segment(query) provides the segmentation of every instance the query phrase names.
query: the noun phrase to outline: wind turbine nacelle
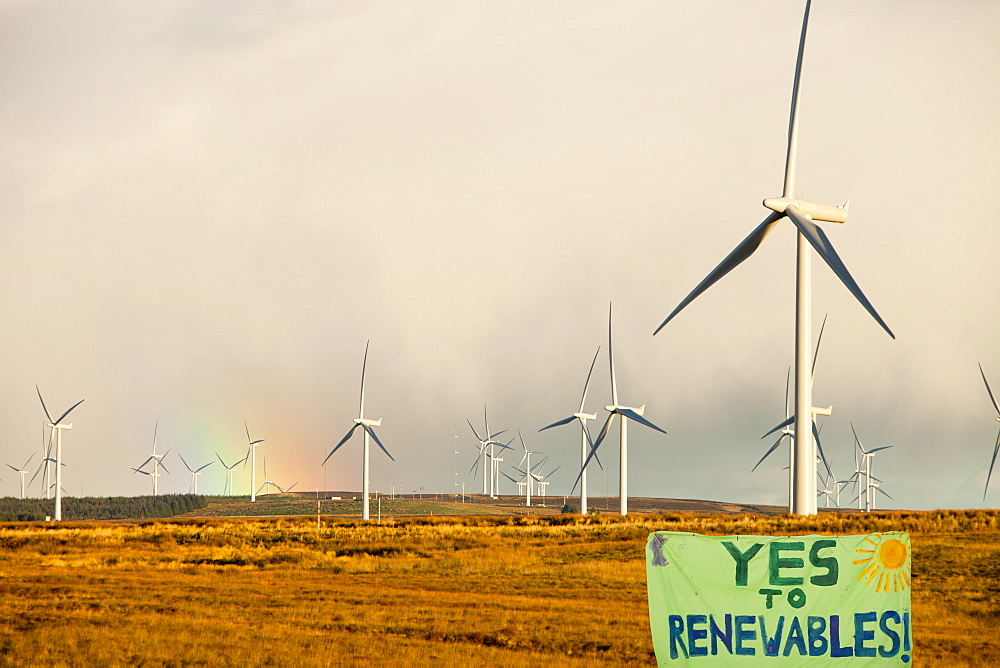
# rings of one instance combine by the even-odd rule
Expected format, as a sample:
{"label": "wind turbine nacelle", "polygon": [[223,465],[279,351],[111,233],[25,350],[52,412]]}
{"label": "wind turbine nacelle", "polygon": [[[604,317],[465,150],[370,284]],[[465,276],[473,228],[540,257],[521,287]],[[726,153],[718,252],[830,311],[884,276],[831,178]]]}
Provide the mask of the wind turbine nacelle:
{"label": "wind turbine nacelle", "polygon": [[763,206],[777,213],[784,213],[789,206],[794,207],[800,212],[812,220],[835,223],[845,223],[848,216],[847,202],[840,206],[832,206],[801,199],[781,197],[777,198],[770,198],[763,200]]}
{"label": "wind turbine nacelle", "polygon": [[826,408],[812,407],[811,411],[814,417],[817,416],[828,416],[828,417],[832,415],[832,410],[833,406],[832,405]]}
{"label": "wind turbine nacelle", "polygon": [[360,418],[353,420],[358,424],[367,426],[372,427],[381,427],[381,418],[376,420]]}
{"label": "wind turbine nacelle", "polygon": [[[595,420],[597,416],[594,414],[578,413],[574,413],[573,416],[580,419],[585,421],[588,420]],[[997,419],[1000,420],[1000,418]]]}

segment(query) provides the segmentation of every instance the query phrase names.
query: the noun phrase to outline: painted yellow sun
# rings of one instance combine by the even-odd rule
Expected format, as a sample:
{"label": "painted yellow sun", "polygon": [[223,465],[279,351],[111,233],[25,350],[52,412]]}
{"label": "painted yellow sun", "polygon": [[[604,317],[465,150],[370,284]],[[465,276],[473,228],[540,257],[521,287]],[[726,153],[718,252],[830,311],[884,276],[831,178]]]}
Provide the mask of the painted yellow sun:
{"label": "painted yellow sun", "polygon": [[911,566],[909,538],[907,534],[873,534],[865,537],[860,548],[855,551],[864,556],[852,563],[863,566],[856,578],[859,582],[866,578],[865,585],[874,587],[876,592],[898,592],[908,589],[910,582],[910,570]]}

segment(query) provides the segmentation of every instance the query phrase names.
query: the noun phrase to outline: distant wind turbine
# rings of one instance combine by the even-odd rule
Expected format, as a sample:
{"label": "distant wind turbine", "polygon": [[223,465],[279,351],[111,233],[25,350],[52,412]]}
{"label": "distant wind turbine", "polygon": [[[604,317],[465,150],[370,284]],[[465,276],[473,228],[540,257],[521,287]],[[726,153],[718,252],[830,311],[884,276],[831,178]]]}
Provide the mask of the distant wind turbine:
{"label": "distant wind turbine", "polygon": [[[789,390],[790,370],[786,375],[786,384],[785,401],[786,419],[761,436],[762,439],[780,430],[779,438],[756,464],[752,470],[753,471],[779,446],[783,439],[787,437],[790,445],[789,456],[789,471],[794,465],[794,424],[796,420],[796,416],[790,412],[789,401]],[[816,421],[817,416],[832,416],[832,405],[826,408],[812,407],[811,412],[811,424],[812,432],[819,454],[819,458],[826,468],[826,477],[833,475],[823,451],[819,432]],[[810,372],[810,382],[815,383],[815,373],[818,356],[828,316],[824,316],[814,352]],[[789,487],[789,504],[791,504],[793,496],[793,490],[790,476]],[[811,512],[817,511],[814,505]],[[810,385],[810,394],[813,389]]]}
{"label": "distant wind turbine", "polygon": [[20,499],[25,499],[26,479],[25,481],[26,476],[29,471],[27,467],[33,457],[33,452],[20,469],[16,468],[8,463],[7,466],[19,474],[20,478]]}
{"label": "distant wind turbine", "polygon": [[184,465],[191,474],[191,480],[189,484],[189,493],[198,494],[198,479],[204,469],[214,463],[212,461],[196,469],[192,469],[184,459],[182,455],[179,455]]}
{"label": "distant wind turbine", "polygon": [[[517,467],[519,471],[523,465],[525,471],[530,473],[531,469],[530,458],[532,454],[541,454],[527,449],[519,430],[518,431],[518,437],[520,440],[522,446],[523,452],[522,458]],[[531,481],[531,476],[527,474],[526,479],[527,483],[526,500],[526,507],[531,507],[531,492],[532,488]]]}
{"label": "distant wind turbine", "polygon": [[[601,347],[598,346],[586,379],[579,410],[568,417],[543,427],[538,431],[542,431],[567,424],[578,420],[581,428],[581,464],[580,487],[580,513],[585,516],[588,512],[587,505],[587,479],[585,467],[589,451],[593,446],[586,421],[596,419],[596,414],[590,414],[583,412],[590,380]],[[597,463],[603,468],[598,458]]]}
{"label": "distant wind turbine", "polygon": [[63,430],[72,429],[72,423],[67,424],[63,424],[62,420],[67,417],[69,413],[82,403],[83,399],[74,404],[55,420],[53,421],[47,409],[39,389],[36,384],[36,390],[46,416],[51,433],[55,433],[56,445],[56,457],[55,466],[56,470],[55,493],[55,508],[54,515],[55,521],[61,521],[62,517],[61,506],[62,495],[61,472],[62,465],[61,458],[61,439]]}
{"label": "distant wind turbine", "polygon": [[883,446],[867,450],[862,444],[852,423],[851,426],[854,436],[856,444],[861,454],[860,468],[863,469],[866,482],[865,499],[865,509],[870,512],[873,506],[874,499],[873,490],[877,489],[882,493],[888,496],[885,492],[881,490],[877,483],[882,482],[872,476],[872,465],[875,453],[892,447],[894,446]]}
{"label": "distant wind turbine", "polygon": [[[478,471],[480,461],[484,461],[483,495],[487,494],[486,466],[485,461],[488,458],[492,459],[494,453],[493,446],[499,446],[506,449],[507,445],[494,440],[498,436],[506,432],[506,430],[502,430],[494,433],[490,433],[488,422],[487,407],[484,403],[484,410],[485,438],[480,436],[478,432],[467,417],[467,421],[476,438],[479,442],[479,450],[476,461],[470,469],[470,473],[474,473]],[[490,469],[489,494],[491,498],[495,495],[495,475],[493,466],[491,462]]]}
{"label": "distant wind turbine", "polygon": [[816,495],[813,463],[815,458],[810,420],[812,398],[809,366],[810,321],[810,245],[815,250],[868,312],[891,337],[895,337],[854,280],[823,230],[815,222],[845,223],[848,215],[847,202],[836,207],[795,198],[795,171],[800,82],[810,6],[807,0],[801,30],[792,94],[783,191],[782,197],[765,199],[762,204],[772,212],[673,310],[654,332],[658,332],[685,307],[710,287],[753,254],[782,217],[790,220],[797,229],[796,309],[795,348],[795,433],[800,437],[795,440],[793,465],[790,470],[794,491],[788,512],[799,515],[815,515]]}
{"label": "distant wind turbine", "polygon": [[[993,469],[1000,451],[1000,432],[998,432],[997,440],[992,457],[984,491],[983,499],[985,501],[988,488]],[[992,403],[997,414],[996,421],[1000,423],[1000,409],[989,385],[981,365],[979,364],[980,371]]]}
{"label": "distant wind turbine", "polygon": [[[169,471],[163,463],[163,458],[170,452],[169,448],[164,454],[156,454],[156,440],[158,429],[158,419],[154,427],[154,434],[152,444],[152,454],[141,464],[132,470],[136,473],[140,473],[151,477],[152,483],[152,492],[153,496],[158,496],[158,479],[160,476],[159,469],[161,468],[169,474]],[[144,467],[149,463],[152,463],[153,467],[151,472],[144,471]]]}
{"label": "distant wind turbine", "polygon": [[246,457],[237,461],[231,466],[227,465],[221,458],[216,451],[217,458],[226,470],[226,482],[224,492],[226,496],[232,495],[232,484],[234,469],[238,466],[246,461]]}
{"label": "distant wind turbine", "polygon": [[248,449],[247,456],[243,458],[244,469],[249,458],[251,469],[251,483],[250,487],[251,493],[251,502],[256,502],[256,470],[255,457],[256,447],[265,441],[265,439],[252,440],[247,424],[245,421],[245,428],[248,440]]}
{"label": "distant wind turbine", "polygon": [[620,515],[627,515],[628,505],[628,495],[627,428],[628,420],[634,421],[665,434],[664,430],[643,417],[645,404],[637,408],[625,406],[619,403],[613,358],[612,323],[612,311],[609,303],[609,360],[611,380],[612,404],[604,407],[609,414],[589,454],[573,487],[579,483],[590,459],[596,456],[598,448],[607,436],[616,415],[621,416],[620,429]]}
{"label": "distant wind turbine", "polygon": [[363,503],[362,520],[369,520],[369,453],[370,445],[369,438],[373,439],[386,455],[393,461],[395,460],[378,438],[373,428],[381,426],[381,418],[374,420],[364,418],[364,404],[365,394],[364,390],[366,365],[369,342],[366,342],[361,381],[359,417],[354,420],[354,424],[343,438],[334,447],[323,461],[323,465],[345,443],[350,439],[357,428],[362,428],[364,432],[363,446],[363,470],[362,491]]}

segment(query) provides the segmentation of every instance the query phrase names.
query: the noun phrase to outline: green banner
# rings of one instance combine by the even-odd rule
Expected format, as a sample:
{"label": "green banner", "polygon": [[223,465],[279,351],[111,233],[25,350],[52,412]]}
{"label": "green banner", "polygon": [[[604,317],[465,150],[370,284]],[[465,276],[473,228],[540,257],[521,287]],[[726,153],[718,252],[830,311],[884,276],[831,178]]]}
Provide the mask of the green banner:
{"label": "green banner", "polygon": [[835,537],[813,535],[792,537],[744,536],[705,536],[687,533],[655,532],[648,537],[646,555],[649,614],[658,666],[734,666],[747,664],[826,665],[909,664],[912,652],[910,624],[910,538],[906,531]]}

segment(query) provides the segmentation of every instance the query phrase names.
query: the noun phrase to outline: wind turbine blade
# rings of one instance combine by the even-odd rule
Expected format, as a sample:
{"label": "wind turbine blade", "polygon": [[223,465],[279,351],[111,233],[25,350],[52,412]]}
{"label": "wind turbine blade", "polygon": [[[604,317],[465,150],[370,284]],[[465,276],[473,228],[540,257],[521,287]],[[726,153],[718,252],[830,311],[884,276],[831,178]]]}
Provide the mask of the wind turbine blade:
{"label": "wind turbine blade", "polygon": [[475,428],[467,417],[467,421],[477,440],[479,440],[481,443],[483,440],[479,435]]}
{"label": "wind turbine blade", "polygon": [[36,384],[36,391],[43,407],[43,411],[45,412],[49,424],[53,424],[53,422],[45,404],[41,394],[40,395],[40,390]]}
{"label": "wind turbine blade", "polygon": [[487,441],[490,441],[500,435],[506,432],[508,430],[502,430],[490,435],[487,436]]}
{"label": "wind turbine blade", "polygon": [[170,472],[164,464],[160,460],[159,467],[161,468],[169,474],[170,474]]}
{"label": "wind turbine blade", "polygon": [[482,449],[477,456],[472,467],[470,467],[469,473],[475,477],[478,473],[478,469],[479,463],[482,457]]}
{"label": "wind turbine blade", "polygon": [[389,458],[393,461],[395,461],[392,456],[381,442],[377,436],[375,432],[370,426],[366,425],[362,425],[363,429],[373,438],[376,443]]}
{"label": "wind turbine blade", "polygon": [[147,464],[154,459],[151,455],[141,464],[140,464],[138,468],[142,468]]}
{"label": "wind turbine blade", "polygon": [[571,489],[570,495],[573,494],[582,477],[582,475],[591,459],[595,457],[598,448],[610,430],[614,418],[617,413],[611,412],[608,417],[599,434],[598,438],[594,443],[584,463],[578,476]]}
{"label": "wind turbine blade", "polygon": [[217,451],[214,453],[216,454],[218,459],[223,466],[228,470],[230,467],[227,465],[225,463],[221,458],[221,457]]}
{"label": "wind turbine blade", "polygon": [[26,469],[28,465],[33,458],[33,453],[32,453],[21,468],[24,469]]}
{"label": "wind turbine blade", "polygon": [[889,445],[891,446],[883,446],[876,448],[871,449],[873,450],[868,451],[868,455],[869,454],[879,451],[891,448],[894,446]]}
{"label": "wind turbine blade", "polygon": [[509,475],[505,472],[501,471],[501,474],[509,480],[514,483],[517,484],[519,481],[515,479]]}
{"label": "wind turbine blade", "polygon": [[772,212],[711,272],[694,289],[669,315],[654,331],[654,336],[684,308],[718,281],[753,254],[783,215]]}
{"label": "wind turbine blade", "polygon": [[548,478],[561,468],[561,465],[560,465],[551,471],[542,479],[543,481],[548,480]]}
{"label": "wind turbine blade", "polygon": [[61,415],[53,424],[58,424],[73,410],[78,406],[83,403],[84,399],[82,399],[74,404]]}
{"label": "wind turbine blade", "polygon": [[609,301],[609,325],[608,329],[609,335],[609,360],[611,381],[612,397],[612,405],[618,405],[618,398],[616,380],[614,368],[613,357],[612,330],[612,305]]}
{"label": "wind turbine blade", "polygon": [[[595,446],[585,421],[581,420],[581,424],[584,430],[585,435],[587,443],[590,447],[590,451],[594,451]],[[598,465],[603,472],[603,465],[600,460],[595,451],[594,453],[594,460]]]}
{"label": "wind turbine blade", "polygon": [[7,466],[16,472],[20,473],[20,470],[16,468],[9,464],[6,464]]}
{"label": "wind turbine blade", "polygon": [[211,465],[215,463],[213,462],[209,462],[196,470],[192,473],[197,473],[201,471]]}
{"label": "wind turbine blade", "polygon": [[821,445],[820,434],[814,419],[812,422],[812,430],[817,447],[822,461],[829,475],[832,476],[832,471]]}
{"label": "wind turbine blade", "polygon": [[364,392],[365,376],[368,350],[370,342],[370,338],[366,343],[366,345],[363,362],[360,397],[359,418],[364,418]]}
{"label": "wind turbine blade", "polygon": [[539,432],[555,427],[564,425],[569,423],[576,419],[576,417],[572,415],[568,417],[548,425],[540,429],[539,428]]}
{"label": "wind turbine blade", "polygon": [[790,373],[790,365],[786,372],[786,386],[785,399],[786,419],[791,415],[791,410],[789,401]]}
{"label": "wind turbine blade", "polygon": [[752,472],[756,470],[763,461],[778,448],[781,442],[788,434],[781,434],[774,444],[771,447],[761,458],[757,463],[752,469]]}
{"label": "wind turbine blade", "polygon": [[793,414],[785,420],[775,426],[763,435],[762,434],[761,440],[772,434],[783,428],[788,426],[794,423],[795,419],[795,415]]}
{"label": "wind turbine blade", "polygon": [[180,458],[182,459],[182,463],[184,464],[188,471],[193,473],[194,472],[188,464],[181,454],[179,454]]}
{"label": "wind turbine blade", "polygon": [[993,470],[997,459],[998,453],[1000,453],[1000,432],[998,432],[998,436],[991,462],[984,490],[984,502],[988,491],[988,487]]}
{"label": "wind turbine blade", "polygon": [[625,417],[662,433],[667,434],[665,431],[631,409],[627,408],[621,408],[617,411]]}
{"label": "wind turbine blade", "polygon": [[596,361],[600,351],[600,346],[598,346],[590,368],[588,374],[583,391],[579,412],[582,413],[584,409],[589,384]]}
{"label": "wind turbine blade", "polygon": [[343,444],[347,442],[354,432],[360,425],[359,423],[355,423],[347,433],[335,446],[323,461],[321,465],[325,465],[327,461]]}
{"label": "wind turbine blade", "polygon": [[814,379],[816,365],[818,357],[818,354],[828,316],[828,314],[825,314],[818,337],[813,357],[812,367],[810,373],[810,382]]}
{"label": "wind turbine blade", "polygon": [[290,493],[298,483],[298,481],[294,483],[285,490],[282,491],[285,493]]}
{"label": "wind turbine blade", "polygon": [[248,440],[248,444],[252,444],[252,439],[247,424],[245,420],[245,429],[247,434]]}
{"label": "wind turbine blade", "polygon": [[879,492],[886,496],[888,498],[892,500],[895,500],[891,496],[880,487],[875,485],[874,489]]}
{"label": "wind turbine blade", "polygon": [[839,256],[823,230],[804,215],[794,206],[790,206],[785,209],[785,214],[796,226],[806,239],[860,303],[894,340],[895,336],[876,311],[855,281]]}
{"label": "wind turbine blade", "polygon": [[[850,424],[857,446],[861,449],[862,452],[866,452],[864,449],[863,445],[862,445],[855,429],[852,422]],[[857,461],[857,454],[856,459]]]}
{"label": "wind turbine blade", "polygon": [[528,451],[525,444],[523,440],[523,438],[518,428],[517,434],[518,432],[518,437],[525,453],[529,452]]}
{"label": "wind turbine blade", "polygon": [[802,63],[803,59],[811,1],[807,0],[806,4],[798,49],[794,79],[790,112],[783,196],[793,198],[797,141],[797,125],[799,106],[799,95]]}
{"label": "wind turbine blade", "polygon": [[1000,407],[998,407],[997,401],[994,396],[983,371],[982,367],[980,362],[979,366],[981,373],[983,379],[989,394],[990,398],[995,409],[999,417],[1000,415]]}

